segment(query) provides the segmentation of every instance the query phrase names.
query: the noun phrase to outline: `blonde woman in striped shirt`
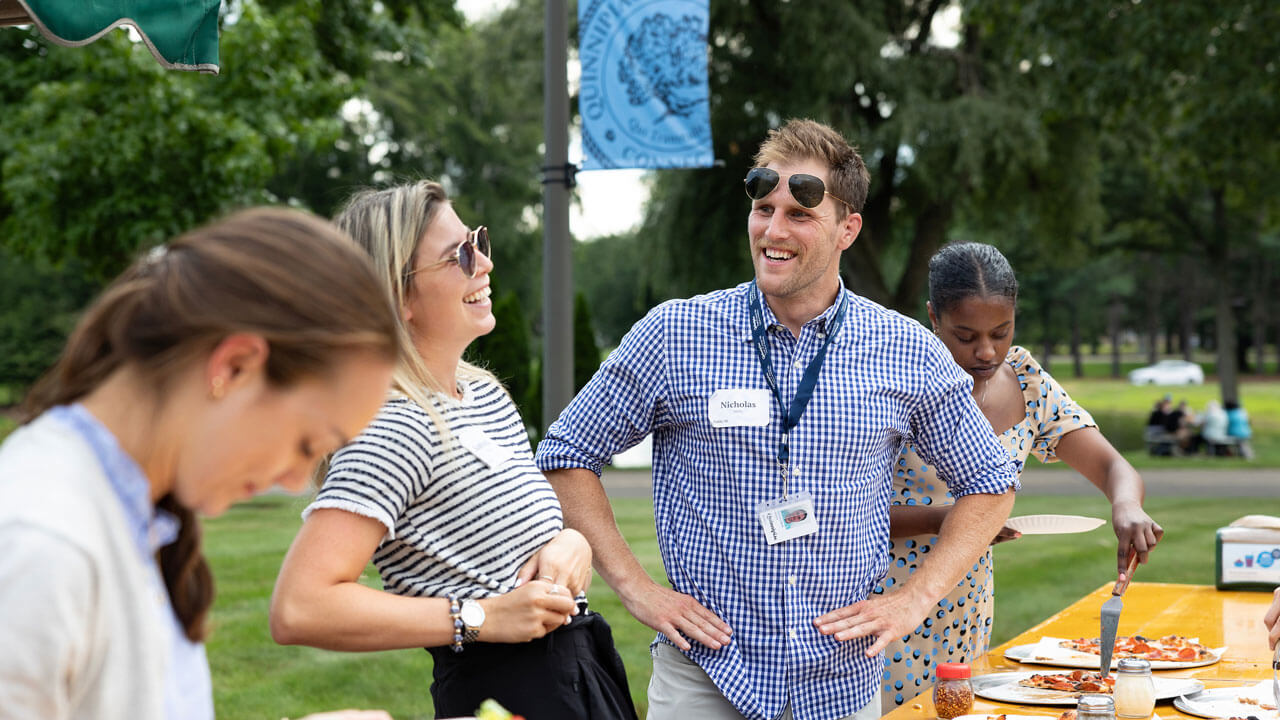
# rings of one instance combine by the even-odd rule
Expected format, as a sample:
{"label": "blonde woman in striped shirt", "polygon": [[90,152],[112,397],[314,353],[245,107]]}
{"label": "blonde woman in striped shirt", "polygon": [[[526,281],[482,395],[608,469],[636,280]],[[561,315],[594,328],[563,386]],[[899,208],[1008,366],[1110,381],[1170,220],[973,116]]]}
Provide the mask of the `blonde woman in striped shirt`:
{"label": "blonde woman in striped shirt", "polygon": [[[438,183],[425,181],[354,196],[336,220],[372,257],[400,317],[403,348],[395,373],[392,394],[367,430],[331,459],[320,493],[304,513],[305,522],[282,567],[271,606],[271,631],[278,642],[352,651],[426,647],[434,657],[432,693],[436,712],[443,717],[473,714],[483,699],[492,698],[527,718],[635,718],[623,669],[605,622],[575,602],[591,578],[591,550],[581,534],[564,528],[559,499],[535,464],[525,427],[510,396],[492,375],[462,360],[469,343],[493,330],[488,230],[464,226]],[[379,570],[385,590],[374,589],[358,582],[370,559]]]}

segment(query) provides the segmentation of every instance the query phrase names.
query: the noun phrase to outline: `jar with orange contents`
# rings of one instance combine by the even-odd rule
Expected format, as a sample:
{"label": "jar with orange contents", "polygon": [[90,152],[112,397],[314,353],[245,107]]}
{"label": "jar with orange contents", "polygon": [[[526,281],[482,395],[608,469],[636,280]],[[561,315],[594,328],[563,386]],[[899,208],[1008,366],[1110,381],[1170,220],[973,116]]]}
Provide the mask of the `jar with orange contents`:
{"label": "jar with orange contents", "polygon": [[970,667],[964,663],[941,663],[935,669],[936,682],[933,691],[933,700],[937,715],[940,720],[948,720],[971,712],[974,699],[970,678]]}

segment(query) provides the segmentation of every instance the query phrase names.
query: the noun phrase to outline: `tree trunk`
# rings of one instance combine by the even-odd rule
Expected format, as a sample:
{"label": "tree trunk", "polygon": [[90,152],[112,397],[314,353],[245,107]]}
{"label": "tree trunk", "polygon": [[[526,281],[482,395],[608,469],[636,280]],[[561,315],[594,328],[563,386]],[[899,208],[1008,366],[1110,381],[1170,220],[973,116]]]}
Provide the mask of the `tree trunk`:
{"label": "tree trunk", "polygon": [[1083,360],[1081,350],[1082,345],[1078,306],[1073,303],[1070,307],[1070,351],[1072,356],[1074,377],[1079,378],[1084,377]]}
{"label": "tree trunk", "polygon": [[1239,401],[1236,346],[1237,348],[1236,325],[1232,303],[1233,290],[1231,280],[1230,254],[1228,244],[1227,214],[1223,192],[1220,188],[1215,188],[1211,193],[1213,211],[1212,242],[1208,245],[1209,263],[1215,276],[1214,290],[1215,324],[1217,371],[1223,403]]}
{"label": "tree trunk", "polygon": [[1054,351],[1052,311],[1054,304],[1050,299],[1052,283],[1044,281],[1042,277],[1037,275],[1035,284],[1040,286],[1039,293],[1041,297],[1040,308],[1043,350],[1039,358],[1042,368],[1051,373],[1053,349]]}
{"label": "tree trunk", "polygon": [[1191,341],[1194,331],[1194,302],[1185,294],[1179,293],[1179,329],[1178,329],[1180,349],[1184,360],[1191,361],[1193,352]]}
{"label": "tree trunk", "polygon": [[1270,262],[1266,258],[1253,265],[1252,301],[1253,337],[1255,353],[1254,372],[1260,375],[1265,374],[1267,358],[1266,352],[1267,342],[1267,326],[1265,313],[1266,287],[1266,281],[1270,273]]}
{"label": "tree trunk", "polygon": [[1158,344],[1159,320],[1154,306],[1158,304],[1159,301],[1149,300],[1147,311],[1146,346],[1145,349],[1148,364],[1153,364],[1157,362],[1159,349]]}
{"label": "tree trunk", "polygon": [[[882,157],[874,172],[881,182],[873,185],[862,212],[863,228],[851,248],[843,254],[841,261],[842,270],[850,280],[851,289],[858,294],[880,304],[892,306],[893,297],[882,272],[879,261],[880,249],[891,245],[893,234],[891,208],[897,192],[893,181],[897,166],[897,152]],[[915,316],[914,307],[908,315]]]}
{"label": "tree trunk", "polygon": [[1274,371],[1276,375],[1280,375],[1280,319],[1272,326],[1273,336],[1276,340],[1274,348],[1276,360],[1275,371]]}
{"label": "tree trunk", "polygon": [[950,200],[929,203],[915,219],[913,236],[908,259],[896,288],[891,307],[909,316],[914,316],[918,311],[919,298],[927,288],[929,261],[945,241],[954,206]]}
{"label": "tree trunk", "polygon": [[1120,330],[1120,322],[1121,304],[1118,297],[1112,297],[1109,307],[1108,321],[1111,344],[1111,378],[1121,378]]}

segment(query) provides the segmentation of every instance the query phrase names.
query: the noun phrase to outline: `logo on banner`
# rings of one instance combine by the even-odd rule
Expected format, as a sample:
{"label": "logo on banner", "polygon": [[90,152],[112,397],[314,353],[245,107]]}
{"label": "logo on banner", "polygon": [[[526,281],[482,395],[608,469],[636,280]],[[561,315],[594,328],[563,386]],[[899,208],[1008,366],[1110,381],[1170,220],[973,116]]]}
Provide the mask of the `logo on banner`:
{"label": "logo on banner", "polygon": [[582,75],[579,108],[583,118],[584,170],[615,168],[700,167],[712,165],[707,68],[708,0],[579,0],[579,40]]}

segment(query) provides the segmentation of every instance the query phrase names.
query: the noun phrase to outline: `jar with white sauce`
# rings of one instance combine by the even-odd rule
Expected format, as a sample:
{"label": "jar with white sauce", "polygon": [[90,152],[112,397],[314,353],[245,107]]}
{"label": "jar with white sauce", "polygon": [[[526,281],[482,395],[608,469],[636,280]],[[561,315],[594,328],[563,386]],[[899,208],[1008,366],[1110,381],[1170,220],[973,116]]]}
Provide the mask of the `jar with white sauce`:
{"label": "jar with white sauce", "polygon": [[1115,714],[1119,718],[1148,718],[1153,714],[1156,699],[1150,664],[1147,660],[1138,658],[1124,658],[1119,661],[1115,680],[1114,693]]}

